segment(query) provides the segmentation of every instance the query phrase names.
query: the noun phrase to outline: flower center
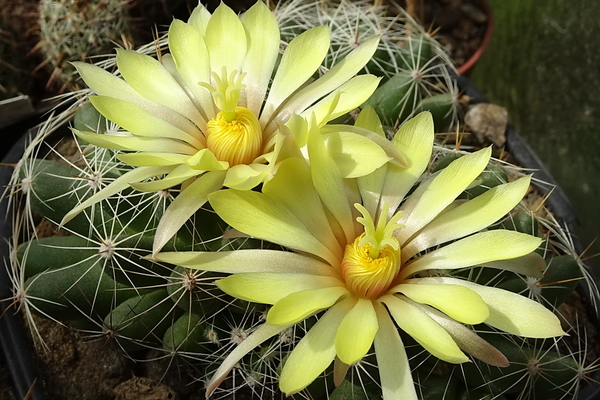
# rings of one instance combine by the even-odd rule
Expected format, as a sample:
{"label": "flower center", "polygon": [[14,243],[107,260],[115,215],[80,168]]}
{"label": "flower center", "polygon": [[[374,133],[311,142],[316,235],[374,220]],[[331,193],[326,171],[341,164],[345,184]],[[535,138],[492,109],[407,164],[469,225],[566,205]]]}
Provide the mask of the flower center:
{"label": "flower center", "polygon": [[242,82],[246,73],[240,74],[235,70],[229,75],[224,67],[220,76],[213,71],[212,76],[215,85],[200,82],[200,85],[206,88],[211,92],[215,104],[220,110],[215,117],[207,122],[207,147],[219,161],[226,161],[232,166],[240,164],[249,164],[262,153],[262,130],[256,115],[247,108],[237,106],[241,93],[245,86]]}
{"label": "flower center", "polygon": [[235,116],[233,120],[228,121],[223,111],[219,112],[215,118],[207,122],[207,147],[215,156],[219,161],[226,161],[232,166],[240,164],[249,164],[262,153],[262,132],[259,121],[253,112],[243,107],[235,107]]}
{"label": "flower center", "polygon": [[363,298],[376,299],[388,289],[399,270],[399,250],[395,249],[389,245],[378,251],[378,256],[372,257],[373,248],[370,244],[360,245],[360,241],[364,238],[365,234],[363,233],[351,244],[347,245],[341,265],[342,275],[346,283],[347,287],[355,296]]}
{"label": "flower center", "polygon": [[382,295],[389,287],[400,270],[400,247],[396,238],[392,236],[394,231],[402,227],[397,223],[403,212],[398,212],[386,223],[388,207],[384,205],[376,227],[371,216],[365,208],[359,204],[354,205],[363,216],[356,219],[364,226],[365,232],[356,238],[353,243],[346,246],[341,265],[342,276],[349,290],[357,297],[375,299]]}

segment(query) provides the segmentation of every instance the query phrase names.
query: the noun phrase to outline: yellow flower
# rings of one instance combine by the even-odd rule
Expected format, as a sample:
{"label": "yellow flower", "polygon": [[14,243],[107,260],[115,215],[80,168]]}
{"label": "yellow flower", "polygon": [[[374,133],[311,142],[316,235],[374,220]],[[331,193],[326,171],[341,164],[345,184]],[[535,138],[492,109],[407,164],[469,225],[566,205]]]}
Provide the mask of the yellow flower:
{"label": "yellow flower", "polygon": [[486,167],[491,153],[489,148],[461,157],[440,172],[426,179],[408,196],[410,190],[424,171],[431,155],[433,140],[433,122],[429,113],[423,113],[402,126],[392,141],[407,157],[409,168],[387,163],[372,174],[352,180],[343,178],[333,159],[327,154],[322,137],[314,130],[308,134],[309,167],[303,159],[291,158],[282,162],[276,177],[264,185],[263,193],[223,190],[209,195],[212,207],[232,227],[246,234],[278,244],[294,251],[248,250],[214,253],[158,253],[158,260],[193,268],[234,274],[216,282],[224,292],[243,300],[274,305],[268,311],[266,322],[229,354],[208,385],[208,394],[215,389],[241,357],[268,338],[314,314],[327,310],[295,347],[287,359],[280,377],[280,389],[288,395],[302,390],[322,373],[334,359],[337,364],[334,380],[339,385],[349,366],[361,360],[373,345],[378,363],[384,399],[417,399],[408,362],[397,328],[404,330],[434,356],[451,363],[468,362],[467,353],[493,365],[506,366],[509,362],[500,352],[464,325],[484,323],[515,335],[538,338],[563,335],[558,319],[542,305],[518,294],[452,277],[440,277],[440,271],[484,265],[540,277],[544,260],[534,252],[541,242],[539,238],[507,230],[480,231],[501,218],[521,200],[529,185],[529,176],[498,186],[467,202],[454,201]]}
{"label": "yellow flower", "polygon": [[[266,5],[259,1],[239,18],[229,7],[222,3],[212,15],[201,5],[196,8],[187,22],[173,20],[168,33],[169,54],[162,55],[159,60],[133,51],[117,49],[116,63],[122,79],[97,66],[81,63],[74,63],[82,78],[97,95],[89,99],[101,114],[122,128],[116,135],[74,131],[79,137],[97,146],[126,152],[117,156],[121,161],[136,167],[71,211],[64,219],[64,224],[87,207],[130,186],[142,191],[157,191],[182,184],[182,190],[166,212],[157,229],[154,246],[156,253],[171,238],[189,217],[205,203],[208,194],[224,186],[241,190],[249,190],[272,177],[280,160],[299,150],[291,148],[289,127],[302,125],[297,116],[315,116],[319,127],[362,104],[378,86],[379,78],[372,75],[354,76],[367,63],[377,47],[379,37],[371,37],[317,80],[312,78],[329,50],[330,41],[328,27],[322,26],[308,30],[291,41],[279,59],[280,36],[277,21]],[[369,161],[354,165],[370,172],[393,158],[380,148],[361,146],[354,137],[361,133],[338,135],[341,142],[337,146],[346,158],[367,152]],[[149,178],[165,175],[162,179],[143,182]],[[352,169],[346,172],[352,175],[364,173]]]}

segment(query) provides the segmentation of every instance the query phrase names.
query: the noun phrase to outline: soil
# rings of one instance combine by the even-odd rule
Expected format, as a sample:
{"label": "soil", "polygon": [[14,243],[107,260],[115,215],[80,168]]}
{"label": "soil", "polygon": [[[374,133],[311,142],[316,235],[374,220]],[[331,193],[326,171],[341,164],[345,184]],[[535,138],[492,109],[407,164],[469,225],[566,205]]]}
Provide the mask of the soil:
{"label": "soil", "polygon": [[435,37],[446,49],[457,67],[461,66],[468,61],[482,44],[489,19],[482,4],[484,0],[403,0],[398,3],[406,7],[406,2],[413,3],[415,8],[411,15],[431,31],[436,32]]}

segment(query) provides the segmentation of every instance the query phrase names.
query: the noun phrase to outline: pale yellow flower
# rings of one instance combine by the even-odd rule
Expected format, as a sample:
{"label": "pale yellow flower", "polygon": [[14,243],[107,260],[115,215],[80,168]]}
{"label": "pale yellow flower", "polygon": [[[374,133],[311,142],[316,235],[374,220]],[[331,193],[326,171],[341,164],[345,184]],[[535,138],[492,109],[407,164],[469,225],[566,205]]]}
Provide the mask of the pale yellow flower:
{"label": "pale yellow flower", "polygon": [[509,362],[501,353],[466,326],[483,323],[515,335],[536,338],[546,338],[563,334],[558,318],[543,306],[525,297],[497,288],[484,286],[454,277],[446,277],[440,272],[483,265],[540,277],[544,260],[534,252],[542,240],[523,233],[504,230],[481,231],[505,215],[522,199],[529,186],[529,176],[498,186],[471,200],[464,202],[455,200],[481,173],[488,164],[491,152],[489,148],[459,158],[441,171],[426,179],[408,196],[410,190],[424,172],[432,152],[433,122],[429,113],[423,113],[402,126],[392,141],[406,156],[409,166],[403,167],[388,163],[369,175],[355,179],[344,179],[315,128],[308,132],[309,167],[303,158],[290,158],[281,163],[277,176],[263,186],[263,193],[232,190],[217,191],[209,196],[212,207],[232,227],[248,235],[278,244],[293,251],[251,250],[212,253],[198,252],[157,254],[159,260],[187,267],[233,274],[216,282],[223,291],[239,299],[272,305],[263,324],[228,355],[208,385],[208,394],[215,389],[241,357],[272,336],[316,313],[325,312],[294,348],[286,361],[280,376],[280,389],[288,395],[300,391],[316,379],[335,359],[334,380],[339,385],[350,365],[358,363],[374,345],[384,399],[417,400],[406,353],[397,328],[404,330],[433,355],[449,363],[460,363],[470,360],[465,353],[496,366],[506,366]]}
{"label": "pale yellow flower", "polygon": [[[103,134],[75,131],[79,137],[98,146],[125,152],[117,156],[121,161],[136,167],[65,215],[64,223],[89,206],[130,186],[142,191],[157,191],[181,185],[181,192],[167,210],[158,227],[153,250],[158,251],[206,200],[208,194],[224,186],[241,190],[249,190],[272,177],[280,160],[299,151],[291,145],[289,128],[284,125],[302,116],[316,116],[319,127],[362,104],[378,86],[379,78],[372,75],[354,76],[367,63],[377,47],[379,37],[371,37],[318,79],[312,78],[329,50],[330,38],[327,26],[310,29],[291,41],[280,58],[280,36],[277,21],[265,4],[258,2],[240,17],[222,2],[212,15],[201,5],[196,8],[187,22],[173,20],[168,33],[169,54],[164,54],[159,60],[133,51],[117,49],[116,61],[121,78],[91,64],[74,63],[82,78],[97,95],[89,99],[102,115],[122,128],[119,132]],[[365,146],[359,133],[338,134],[330,147],[343,158],[362,157],[366,160],[345,171],[354,176],[374,170],[395,157],[379,146]],[[149,178],[163,175],[161,179],[143,182]]]}

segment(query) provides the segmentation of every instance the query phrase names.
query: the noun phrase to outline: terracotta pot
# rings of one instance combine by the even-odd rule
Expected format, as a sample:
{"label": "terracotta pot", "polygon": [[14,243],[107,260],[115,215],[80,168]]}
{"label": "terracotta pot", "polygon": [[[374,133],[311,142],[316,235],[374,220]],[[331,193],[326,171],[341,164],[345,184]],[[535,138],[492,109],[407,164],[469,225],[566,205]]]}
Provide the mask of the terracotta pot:
{"label": "terracotta pot", "polygon": [[481,6],[487,17],[486,25],[482,42],[477,49],[467,61],[456,69],[460,75],[470,76],[469,75],[472,69],[476,64],[479,60],[486,49],[492,37],[494,24],[493,14],[491,6],[488,0],[479,0]]}

